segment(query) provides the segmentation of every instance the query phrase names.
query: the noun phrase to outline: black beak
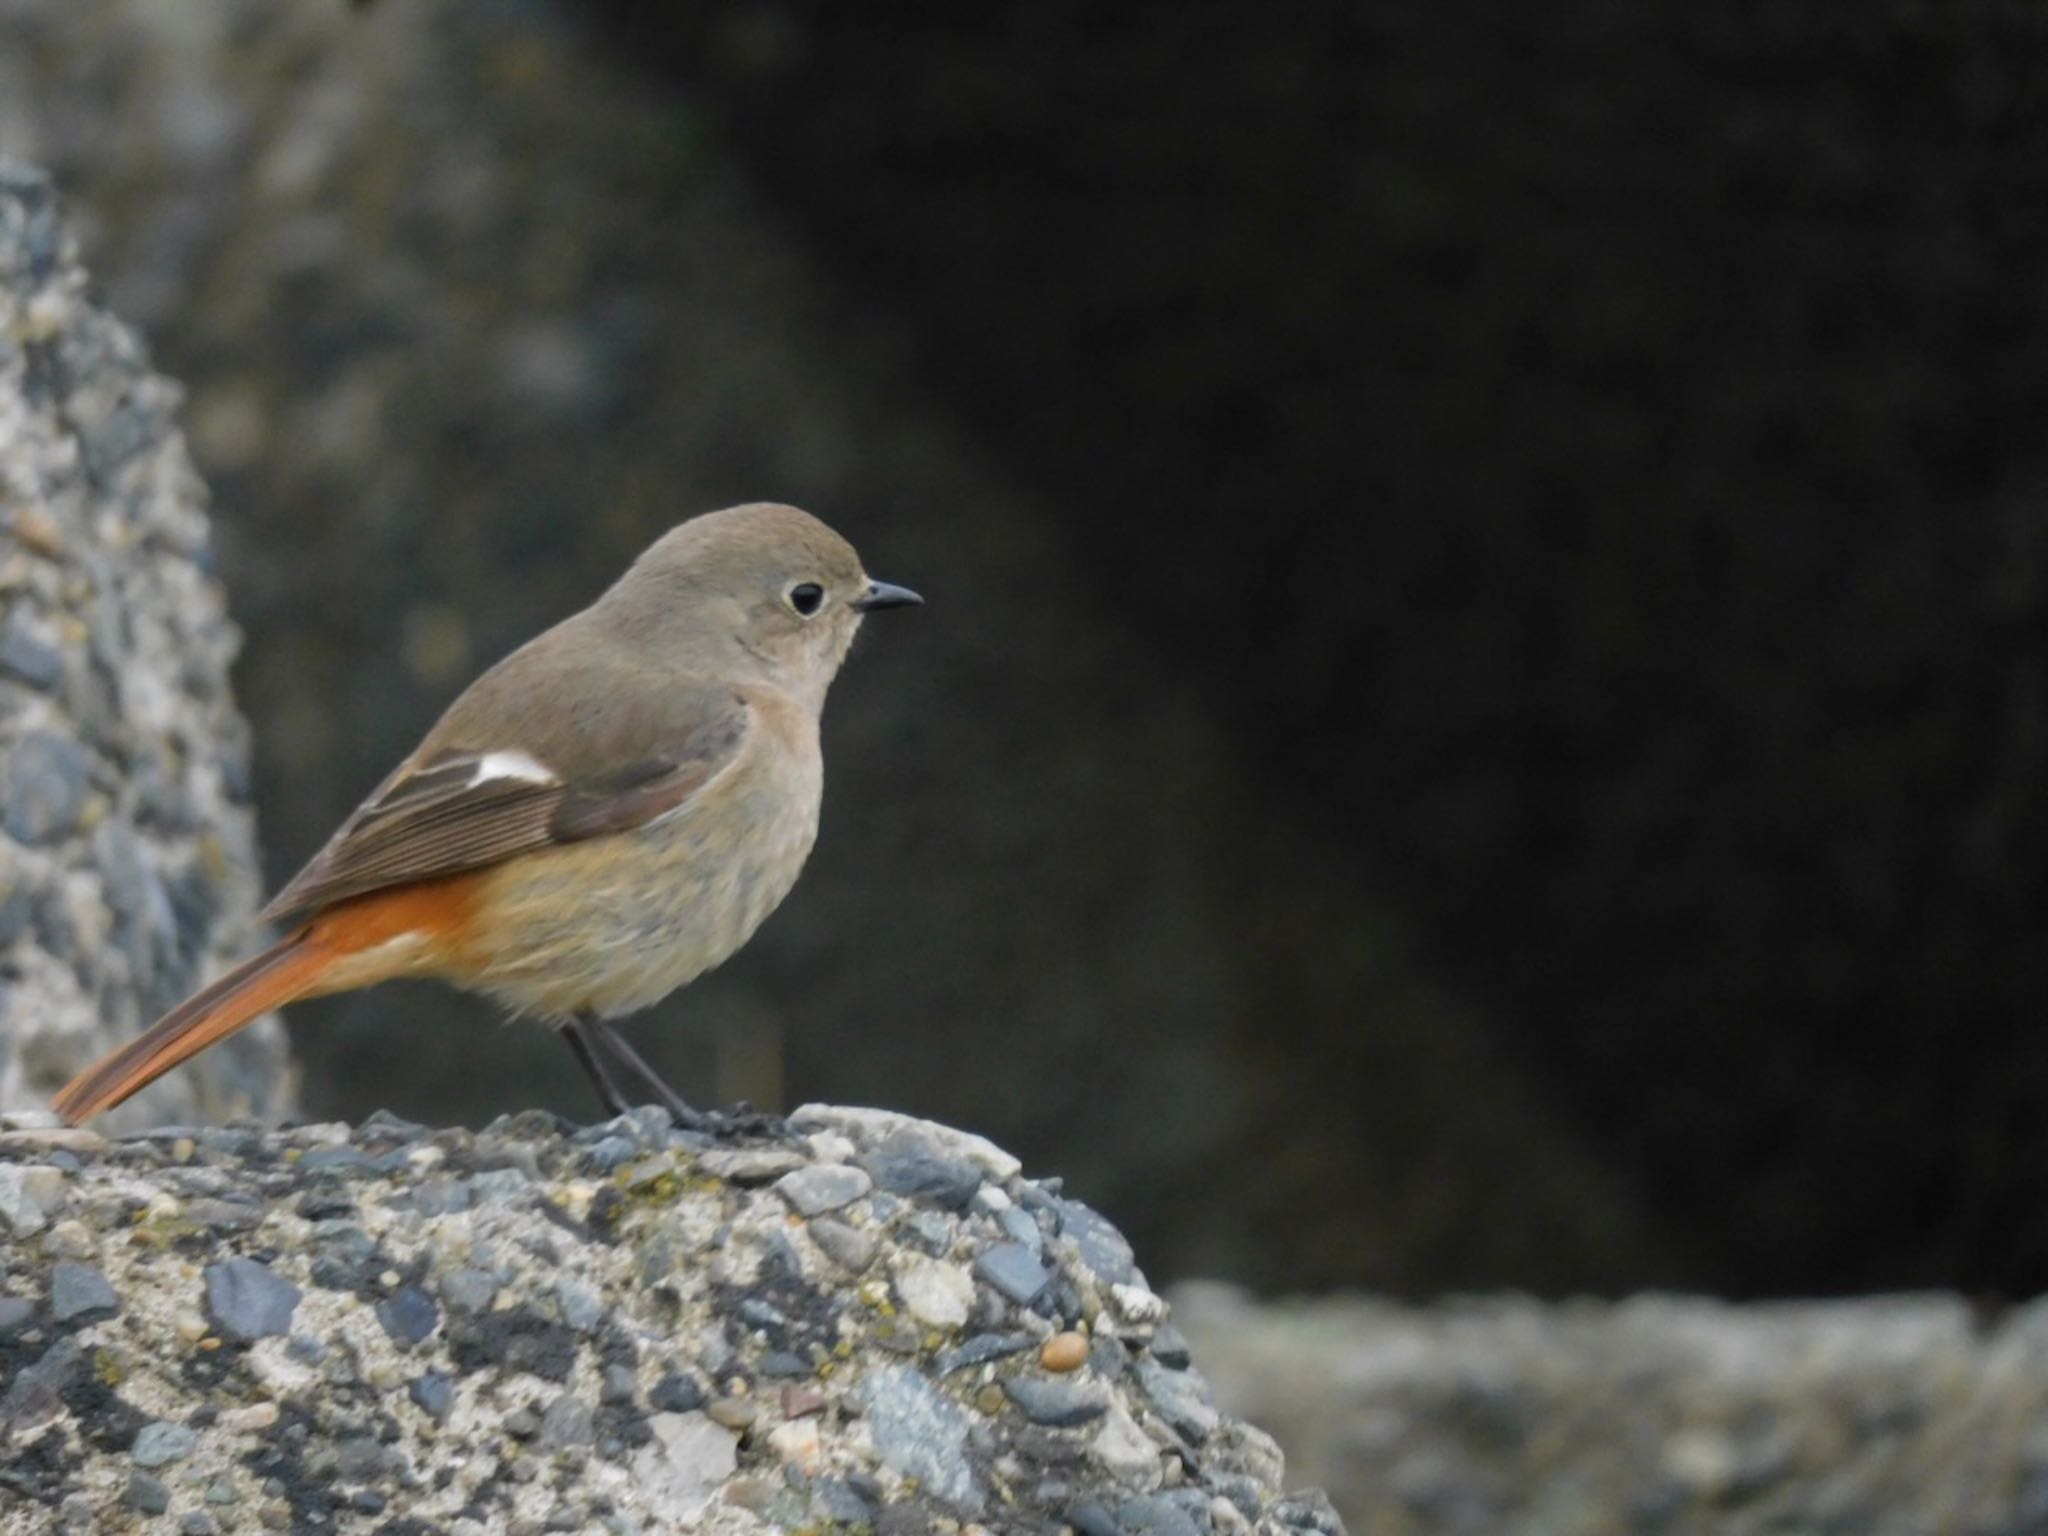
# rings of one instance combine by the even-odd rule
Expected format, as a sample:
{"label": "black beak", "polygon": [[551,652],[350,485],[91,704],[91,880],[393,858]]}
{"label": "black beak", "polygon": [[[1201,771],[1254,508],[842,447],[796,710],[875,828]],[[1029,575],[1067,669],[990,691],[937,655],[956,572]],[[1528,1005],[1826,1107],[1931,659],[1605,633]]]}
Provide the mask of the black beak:
{"label": "black beak", "polygon": [[864,613],[877,610],[922,605],[924,601],[919,594],[905,587],[879,581],[871,581],[863,595],[853,601],[852,606],[856,611]]}

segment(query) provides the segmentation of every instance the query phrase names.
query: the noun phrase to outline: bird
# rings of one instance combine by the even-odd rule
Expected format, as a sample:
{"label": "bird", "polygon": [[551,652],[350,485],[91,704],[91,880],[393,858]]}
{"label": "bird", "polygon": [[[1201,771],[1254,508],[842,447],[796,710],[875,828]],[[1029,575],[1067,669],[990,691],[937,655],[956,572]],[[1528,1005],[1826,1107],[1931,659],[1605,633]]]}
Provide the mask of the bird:
{"label": "bird", "polygon": [[283,935],[71,1079],[52,1104],[73,1125],[110,1108],[275,1007],[400,978],[437,978],[559,1031],[612,1115],[632,1107],[605,1058],[644,1084],[684,1127],[716,1126],[666,1084],[621,1034],[615,1021],[650,1006],[735,954],[793,887],[817,837],[824,776],[818,725],[826,694],[867,614],[923,603],[911,589],[870,578],[851,544],[815,517],[787,504],[751,503],[693,517],[660,536],[598,600],[515,650],[480,675],[258,916]]}

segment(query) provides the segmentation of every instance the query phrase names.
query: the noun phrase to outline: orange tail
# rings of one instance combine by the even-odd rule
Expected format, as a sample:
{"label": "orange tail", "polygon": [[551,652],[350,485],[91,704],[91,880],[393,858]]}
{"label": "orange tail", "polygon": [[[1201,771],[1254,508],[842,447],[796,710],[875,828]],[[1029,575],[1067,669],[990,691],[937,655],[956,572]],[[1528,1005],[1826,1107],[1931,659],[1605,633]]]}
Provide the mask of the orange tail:
{"label": "orange tail", "polygon": [[336,958],[328,948],[310,943],[310,928],[286,939],[248,961],[178,1005],[137,1038],[79,1073],[54,1099],[54,1108],[70,1125],[119,1104],[190,1057],[239,1030],[265,1012],[311,993]]}

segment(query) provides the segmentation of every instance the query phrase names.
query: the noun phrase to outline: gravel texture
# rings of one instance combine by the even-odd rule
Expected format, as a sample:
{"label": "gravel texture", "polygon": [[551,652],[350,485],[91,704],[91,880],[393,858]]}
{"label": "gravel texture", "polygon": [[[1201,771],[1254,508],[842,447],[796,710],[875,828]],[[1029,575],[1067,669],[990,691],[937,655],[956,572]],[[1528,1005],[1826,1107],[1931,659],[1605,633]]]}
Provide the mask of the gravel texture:
{"label": "gravel texture", "polygon": [[[1262,1431],[1218,1413],[1114,1229],[982,1138],[884,1112],[810,1107],[781,1136],[734,1142],[674,1131],[658,1109],[579,1130],[536,1111],[479,1130],[436,1131],[378,1114],[358,1126],[165,1130],[114,1142],[31,1113],[0,1118],[0,1167],[10,1188],[33,1191],[41,1223],[0,1251],[0,1534],[129,1529],[133,1510],[162,1518],[149,1530],[275,1530],[457,1536],[691,1531],[1224,1533],[1340,1530],[1319,1494],[1282,1499],[1280,1452]],[[1019,1249],[1046,1278],[1028,1286]]]}
{"label": "gravel texture", "polygon": [[[2048,1529],[2048,1301],[1989,1320],[1952,1296],[1894,1296],[1827,1302],[1736,1304],[1670,1295],[1556,1304],[1511,1298],[1449,1301],[1420,1308],[1361,1298],[1265,1305],[1230,1287],[1186,1284],[1173,1290],[1174,1313],[1230,1411],[1255,1417],[1287,1446],[1294,1475],[1324,1482],[1353,1530],[1437,1536],[1554,1533],[1595,1536],[1761,1536],[1766,1532],[1890,1536],[2013,1536]],[[1139,1378],[1157,1369],[1162,1343],[1156,1334],[1148,1359],[1133,1363]],[[1177,1425],[1180,1408],[1153,1393],[1153,1407]]]}
{"label": "gravel texture", "polygon": [[[133,1034],[246,943],[256,893],[244,726],[228,692],[228,666],[239,642],[211,570],[205,496],[172,419],[179,392],[154,372],[137,337],[91,302],[50,185],[40,174],[0,161],[0,1107],[35,1105],[94,1055]],[[287,1107],[281,1031],[264,1022],[156,1088],[113,1121],[278,1113]],[[37,1226],[34,1197],[0,1184],[0,1232]]]}

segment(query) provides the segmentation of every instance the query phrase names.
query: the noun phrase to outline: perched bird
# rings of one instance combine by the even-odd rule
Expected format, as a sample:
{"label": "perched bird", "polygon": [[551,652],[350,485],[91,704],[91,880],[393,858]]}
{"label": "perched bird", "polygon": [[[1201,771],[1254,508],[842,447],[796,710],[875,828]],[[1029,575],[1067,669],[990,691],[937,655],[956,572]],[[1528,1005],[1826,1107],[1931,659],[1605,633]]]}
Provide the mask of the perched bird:
{"label": "perched bird", "polygon": [[288,930],[277,943],[181,1003],[136,1039],[83,1071],[58,1094],[54,1107],[73,1124],[112,1106],[273,1007],[408,976],[439,978],[558,1028],[614,1114],[629,1106],[603,1055],[642,1079],[684,1124],[707,1124],[642,1061],[610,1021],[650,1005],[734,954],[790,891],[816,838],[823,780],[818,721],[825,696],[866,613],[922,602],[915,592],[868,578],[852,546],[815,518],[788,505],[750,504],[693,518],[662,537],[596,602],[520,648],[479,677],[261,915]]}

